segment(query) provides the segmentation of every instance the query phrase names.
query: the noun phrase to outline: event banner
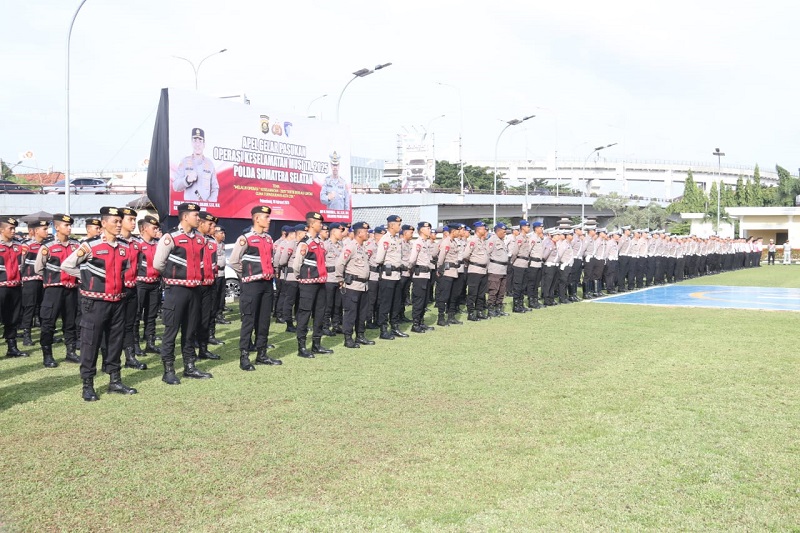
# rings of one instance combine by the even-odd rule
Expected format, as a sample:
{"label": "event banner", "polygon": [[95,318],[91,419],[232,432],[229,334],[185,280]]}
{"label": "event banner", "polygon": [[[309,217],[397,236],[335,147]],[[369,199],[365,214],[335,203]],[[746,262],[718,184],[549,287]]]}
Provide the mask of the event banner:
{"label": "event banner", "polygon": [[169,215],[175,215],[177,206],[183,202],[192,201],[221,218],[250,218],[251,207],[264,204],[272,209],[272,218],[279,220],[303,220],[308,211],[319,211],[327,221],[352,221],[349,135],[347,130],[339,125],[241,103],[169,88]]}

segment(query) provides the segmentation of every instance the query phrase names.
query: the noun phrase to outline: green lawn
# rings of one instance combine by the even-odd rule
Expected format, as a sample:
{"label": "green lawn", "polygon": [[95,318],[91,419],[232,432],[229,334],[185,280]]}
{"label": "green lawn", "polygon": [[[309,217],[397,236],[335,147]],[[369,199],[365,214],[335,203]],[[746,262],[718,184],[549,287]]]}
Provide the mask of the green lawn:
{"label": "green lawn", "polygon": [[[238,369],[235,324],[221,329],[223,361],[200,363],[215,379],[164,386],[157,359],[149,355],[150,371],[124,371],[125,381],[141,391],[131,398],[105,394],[106,376],[99,379],[100,402],[82,402],[76,365],[63,364],[63,346],[56,351],[59,369],[43,369],[38,350],[31,359],[0,360],[0,530],[264,531],[269,530],[508,530],[800,530],[800,358],[795,347],[798,313],[603,305],[586,302],[436,331],[354,350],[343,349],[340,338],[325,340],[337,353],[306,361],[295,356],[295,339],[281,331],[272,337],[285,364],[245,373]],[[702,278],[692,283],[800,287],[800,268],[775,266]]]}

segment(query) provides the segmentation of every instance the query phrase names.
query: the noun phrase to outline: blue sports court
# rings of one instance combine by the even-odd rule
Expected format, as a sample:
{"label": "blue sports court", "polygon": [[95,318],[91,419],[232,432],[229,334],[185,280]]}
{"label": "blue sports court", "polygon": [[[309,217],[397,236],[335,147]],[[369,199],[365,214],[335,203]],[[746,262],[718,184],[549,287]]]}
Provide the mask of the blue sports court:
{"label": "blue sports court", "polygon": [[715,286],[667,285],[650,288],[633,292],[614,295],[595,300],[598,303],[629,304],[670,306],[749,309],[768,310],[800,311],[800,289],[784,288]]}

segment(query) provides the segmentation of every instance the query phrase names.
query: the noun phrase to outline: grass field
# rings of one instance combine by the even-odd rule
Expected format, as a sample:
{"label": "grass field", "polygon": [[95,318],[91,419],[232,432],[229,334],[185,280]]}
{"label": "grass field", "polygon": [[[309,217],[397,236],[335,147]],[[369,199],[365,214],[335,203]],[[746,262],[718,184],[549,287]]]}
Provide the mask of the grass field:
{"label": "grass field", "polygon": [[[308,361],[295,357],[295,339],[281,331],[271,339],[286,364],[245,373],[238,369],[236,324],[221,329],[223,361],[200,363],[215,379],[165,386],[156,356],[146,357],[150,371],[124,371],[125,382],[138,388],[139,394],[128,398],[105,394],[106,376],[98,380],[99,403],[82,402],[76,365],[63,364],[63,346],[56,351],[59,369],[43,369],[39,350],[30,359],[0,360],[0,531],[85,530],[186,531],[391,530],[485,531],[506,530],[800,530],[800,395],[796,313],[604,305],[587,302],[435,331],[356,350],[343,349],[340,338],[326,341],[337,353]],[[800,267],[767,267],[694,280],[702,284],[800,287]]]}

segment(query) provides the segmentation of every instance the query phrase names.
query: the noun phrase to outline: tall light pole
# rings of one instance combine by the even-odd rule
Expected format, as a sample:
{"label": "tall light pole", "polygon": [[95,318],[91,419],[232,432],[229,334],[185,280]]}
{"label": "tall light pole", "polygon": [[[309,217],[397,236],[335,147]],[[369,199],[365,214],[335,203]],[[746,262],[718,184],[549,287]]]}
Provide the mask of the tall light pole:
{"label": "tall light pole", "polygon": [[462,153],[463,116],[463,103],[461,91],[458,87],[448,84],[440,82],[437,82],[438,85],[452,88],[458,93],[459,101],[459,113],[460,117],[459,134],[459,160],[460,194],[464,195],[464,165]]}
{"label": "tall light pole", "polygon": [[582,171],[582,182],[581,209],[581,224],[585,219],[585,202],[586,190],[585,169],[589,158],[594,154],[604,149],[609,148],[618,144],[617,142],[606,145],[600,146],[595,148],[589,153],[585,159]]}
{"label": "tall light pole", "polygon": [[520,119],[513,119],[506,122],[506,126],[501,131],[496,141],[495,150],[494,178],[493,199],[493,226],[497,224],[497,170],[498,148],[500,139],[502,135],[509,127],[518,125],[530,119],[535,117],[535,115],[530,115]]}
{"label": "tall light pole", "polygon": [[66,202],[65,214],[70,214],[70,130],[70,55],[71,35],[74,23],[78,15],[86,0],[81,1],[71,20],[68,33],[66,51],[66,162],[65,185],[65,204]]}
{"label": "tall light pole", "polygon": [[719,148],[715,148],[715,152],[711,154],[718,157],[718,180],[717,203],[717,228],[716,230],[718,234],[720,230],[720,209],[721,187],[722,184],[721,179],[721,157],[726,155],[722,152],[721,152]]}
{"label": "tall light pole", "polygon": [[195,90],[199,89],[198,88],[198,76],[200,68],[205,61],[211,57],[223,53],[227,51],[227,49],[222,49],[209,55],[202,59],[196,67],[193,62],[186,58],[178,56],[172,56],[185,61],[190,64],[193,69],[195,78]]}
{"label": "tall light pole", "polygon": [[322,94],[324,95],[319,96],[311,101],[308,105],[307,110],[306,116],[309,118],[313,118],[310,115],[310,110],[312,105],[316,102],[328,96],[327,94]]}
{"label": "tall light pole", "polygon": [[365,77],[377,71],[385,68],[392,65],[390,61],[389,63],[381,64],[376,66],[372,69],[363,68],[353,73],[353,78],[345,85],[340,94],[337,103],[336,120],[338,124],[340,115],[340,106],[343,95],[349,85],[356,79]]}

